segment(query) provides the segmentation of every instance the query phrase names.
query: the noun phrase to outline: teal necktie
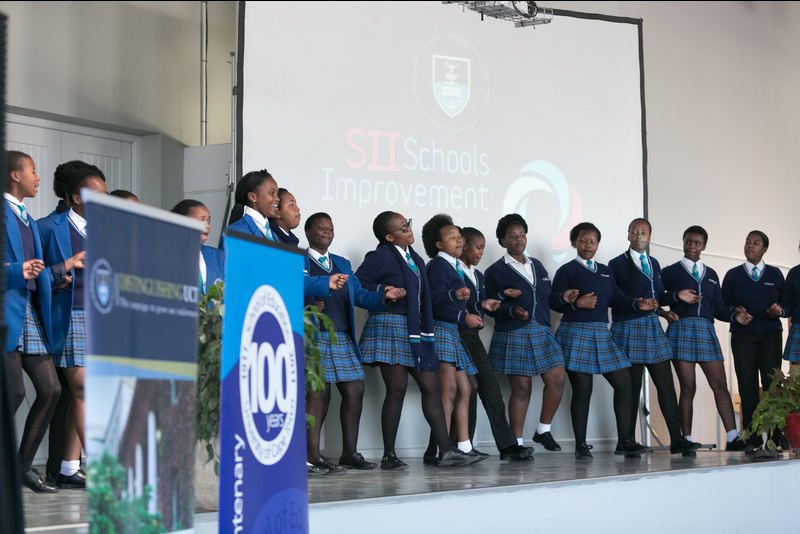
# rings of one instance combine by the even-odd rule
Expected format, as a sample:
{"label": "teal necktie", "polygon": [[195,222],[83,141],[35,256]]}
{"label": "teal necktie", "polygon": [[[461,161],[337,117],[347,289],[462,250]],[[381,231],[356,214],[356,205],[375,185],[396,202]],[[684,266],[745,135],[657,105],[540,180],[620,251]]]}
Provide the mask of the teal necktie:
{"label": "teal necktie", "polygon": [[419,274],[419,270],[411,256],[409,252],[406,252],[406,256],[407,262],[410,267],[417,275]]}
{"label": "teal necktie", "polygon": [[330,267],[327,262],[327,257],[323,256],[320,256],[318,260],[320,264],[326,271],[330,271]]}
{"label": "teal necktie", "polygon": [[693,267],[692,276],[693,274],[694,278],[700,281],[700,274],[696,262]]}
{"label": "teal necktie", "polygon": [[590,271],[595,272],[596,268],[596,267],[593,265],[592,260],[587,260],[587,265]]}
{"label": "teal necktie", "polygon": [[199,288],[201,293],[204,293],[204,286],[202,274],[203,273],[199,273]]}
{"label": "teal necktie", "polygon": [[639,258],[641,262],[641,266],[642,270],[648,277],[652,275],[651,274],[649,264],[645,255],[641,254]]}
{"label": "teal necktie", "polygon": [[458,273],[462,280],[462,282],[465,278],[465,276],[464,272],[459,263],[457,259],[456,264],[456,269]]}
{"label": "teal necktie", "polygon": [[20,217],[24,224],[28,227],[29,223],[27,212],[26,209],[23,204],[18,205]]}
{"label": "teal necktie", "polygon": [[758,270],[756,266],[754,266],[752,270],[752,272],[751,276],[754,281],[757,281],[758,279]]}

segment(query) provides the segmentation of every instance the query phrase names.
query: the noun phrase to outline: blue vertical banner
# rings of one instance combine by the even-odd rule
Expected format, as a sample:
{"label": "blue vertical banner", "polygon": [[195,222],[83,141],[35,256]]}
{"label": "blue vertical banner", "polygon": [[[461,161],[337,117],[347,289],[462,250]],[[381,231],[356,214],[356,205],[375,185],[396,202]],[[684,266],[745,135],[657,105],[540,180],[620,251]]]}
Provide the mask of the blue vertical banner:
{"label": "blue vertical banner", "polygon": [[225,313],[223,321],[221,384],[219,531],[223,533],[308,533],[308,492],[306,466],[306,440],[303,329],[303,254],[297,248],[231,232],[226,234]]}
{"label": "blue vertical banner", "polygon": [[127,533],[154,532],[193,532],[194,505],[193,470],[194,430],[194,417],[198,318],[200,237],[205,225],[186,217],[105,195],[84,191],[87,225],[87,250],[84,293],[86,320],[86,448],[88,459],[88,513],[91,531]]}

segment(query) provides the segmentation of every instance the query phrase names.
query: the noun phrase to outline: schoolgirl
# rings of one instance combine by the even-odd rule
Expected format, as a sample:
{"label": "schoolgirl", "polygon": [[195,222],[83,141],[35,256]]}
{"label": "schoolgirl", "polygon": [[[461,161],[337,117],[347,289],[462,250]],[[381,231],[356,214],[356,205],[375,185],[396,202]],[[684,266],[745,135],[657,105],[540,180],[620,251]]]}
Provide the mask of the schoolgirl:
{"label": "schoolgirl", "polygon": [[11,398],[15,413],[26,397],[22,371],[28,375],[36,391],[36,398],[29,411],[21,438],[18,458],[24,485],[35,492],[58,492],[58,487],[48,483],[33,466],[35,455],[47,429],[61,392],[59,382],[51,359],[52,333],[50,316],[53,278],[52,269],[45,269],[41,236],[37,225],[24,206],[23,199],[36,197],[39,181],[33,158],[19,151],[7,151],[5,172],[8,181],[5,196],[5,321],[7,326],[6,351],[6,369]]}
{"label": "schoolgirl", "polygon": [[291,231],[299,226],[301,218],[300,211],[295,198],[289,191],[283,188],[278,188],[278,194],[279,198],[278,213],[277,217],[269,219],[269,224],[273,234],[279,241],[296,246],[299,244],[299,238]]}
{"label": "schoolgirl", "polygon": [[540,375],[544,383],[542,405],[538,425],[532,439],[551,451],[560,451],[561,447],[552,436],[551,423],[562,397],[565,383],[563,354],[550,329],[550,312],[548,304],[551,288],[549,276],[541,262],[526,255],[528,225],[520,214],[507,214],[499,220],[496,229],[496,237],[506,253],[486,270],[486,292],[492,298],[498,299],[501,304],[496,310],[486,310],[495,320],[495,327],[488,353],[495,371],[508,375],[511,390],[509,405],[509,421],[519,446],[523,445],[523,429],[532,390],[532,377]]}
{"label": "schoolgirl", "polygon": [[[500,304],[500,300],[487,298],[484,275],[476,268],[483,256],[486,242],[485,238],[480,231],[472,227],[462,228],[462,236],[464,240],[464,249],[460,258],[465,283],[471,292],[466,304],[467,317],[464,325],[459,324],[459,334],[478,371],[476,377],[479,396],[486,412],[494,439],[502,460],[526,460],[532,457],[533,448],[518,444],[514,431],[510,427],[506,414],[504,401],[498,380],[479,333],[484,325],[483,316],[485,310],[496,310]],[[473,398],[470,403],[469,414],[469,437],[472,442],[476,427],[477,411],[477,401]]]}
{"label": "schoolgirl", "polygon": [[172,208],[171,212],[198,220],[205,224],[205,229],[200,235],[201,248],[199,260],[199,284],[202,294],[207,294],[210,286],[224,280],[224,272],[225,258],[224,251],[205,245],[210,231],[211,219],[210,213],[206,206],[200,201],[191,199],[186,199],[179,202]]}
{"label": "schoolgirl", "polygon": [[388,470],[402,470],[408,467],[395,453],[395,443],[409,374],[417,383],[421,393],[423,413],[433,433],[439,451],[436,466],[459,466],[471,463],[477,458],[468,456],[451,445],[441,399],[439,381],[436,372],[440,367],[434,347],[434,328],[430,292],[424,262],[411,246],[415,240],[410,221],[398,213],[387,211],[378,215],[373,222],[373,232],[379,243],[378,247],[367,254],[355,275],[366,289],[385,291],[387,287],[403,287],[407,293],[406,298],[387,305],[382,312],[370,312],[360,339],[362,363],[379,366],[386,390],[381,417],[384,446],[384,453],[380,468]]}
{"label": "schoolgirl", "polygon": [[[629,428],[635,428],[639,405],[643,374],[646,366],[657,390],[658,402],[670,435],[670,454],[689,454],[702,445],[688,441],[681,435],[680,416],[670,362],[672,355],[671,347],[658,318],[660,309],[648,311],[612,309],[612,323],[611,332],[614,339],[623,350],[631,363],[632,394]],[[674,303],[664,291],[659,262],[647,252],[651,237],[652,227],[646,219],[638,218],[629,223],[628,231],[629,249],[609,262],[616,284],[625,295],[632,298],[653,298],[666,305]],[[677,297],[688,303],[694,302],[698,297],[687,290],[678,292]]]}
{"label": "schoolgirl", "polygon": [[[459,450],[469,455],[476,455],[480,461],[490,456],[473,449],[469,436],[468,416],[470,403],[477,393],[477,382],[474,376],[478,372],[458,334],[459,326],[467,324],[466,304],[471,291],[466,287],[463,270],[458,260],[463,250],[463,240],[460,230],[449,215],[437,214],[423,225],[422,238],[425,251],[431,259],[426,266],[426,270],[430,291],[434,324],[434,343],[440,366],[438,373],[440,382],[442,403],[450,436],[455,438]],[[428,449],[423,457],[423,462],[430,465],[436,462],[436,447],[431,437]]]}
{"label": "schoolgirl", "polygon": [[[306,400],[307,413],[315,417],[315,425],[309,427],[307,433],[307,462],[329,474],[338,473],[345,469],[370,470],[378,466],[364,459],[363,455],[357,451],[357,444],[365,382],[365,375],[359,359],[360,355],[358,346],[354,343],[355,335],[354,306],[376,311],[382,310],[385,301],[392,301],[405,297],[405,289],[393,288],[385,292],[368,290],[362,287],[352,270],[350,262],[343,257],[330,253],[329,249],[334,237],[334,227],[331,217],[325,213],[315,213],[306,220],[305,233],[309,243],[305,268],[308,276],[326,278],[338,274],[348,276],[344,287],[327,292],[329,296],[318,296],[314,304],[334,322],[336,334],[336,342],[332,344],[327,330],[320,333],[319,346],[323,358],[326,386],[322,395],[308,394]],[[337,465],[320,454],[320,440],[321,428],[326,418],[331,396],[331,384],[335,384],[341,395],[340,418],[342,429],[342,452]]]}
{"label": "schoolgirl", "polygon": [[720,280],[716,272],[701,261],[700,256],[705,249],[708,237],[706,230],[699,226],[690,226],[683,234],[684,259],[662,269],[662,278],[666,291],[673,292],[689,289],[699,297],[693,304],[680,301],[670,307],[680,319],[669,324],[666,332],[673,351],[673,362],[680,384],[680,398],[681,426],[685,438],[690,441],[693,418],[693,401],[696,389],[696,364],[703,371],[713,392],[717,409],[726,431],[726,451],[746,451],[751,447],[738,437],[731,398],[728,390],[722,353],[714,326],[714,319],[746,325],[752,320],[752,315],[725,305],[720,288]]}
{"label": "schoolgirl", "polygon": [[653,449],[635,442],[634,429],[630,424],[631,390],[630,361],[612,337],[607,326],[609,307],[624,311],[649,311],[657,308],[658,302],[653,298],[635,299],[627,296],[616,286],[611,268],[593,260],[601,238],[601,233],[593,223],[582,222],[570,230],[570,242],[577,251],[577,258],[559,267],[554,278],[550,302],[551,308],[563,314],[555,336],[564,351],[567,372],[573,391],[571,414],[576,443],[575,455],[578,460],[592,459],[591,448],[586,442],[589,408],[593,386],[593,375],[601,374],[614,389],[614,410],[618,435],[618,442],[615,453],[629,457],[636,457]]}
{"label": "schoolgirl", "polygon": [[[46,266],[53,267],[55,286],[52,298],[53,362],[55,366],[63,368],[68,382],[72,401],[67,414],[64,458],[55,482],[59,488],[85,488],[86,482],[85,474],[80,470],[81,449],[85,447],[84,416],[85,319],[83,289],[86,282],[84,271],[87,230],[84,205],[80,193],[83,188],[103,194],[107,193],[105,182],[91,167],[78,167],[73,169],[66,185],[66,192],[71,204],[70,210],[57,216],[49,230],[43,236],[45,260]],[[65,265],[64,272],[55,266]]]}
{"label": "schoolgirl", "polygon": [[[235,205],[232,210],[227,229],[267,239],[276,242],[277,238],[269,227],[268,219],[277,217],[279,200],[277,183],[267,170],[247,172],[238,182],[235,193]],[[225,250],[224,231],[221,237],[220,249]]]}

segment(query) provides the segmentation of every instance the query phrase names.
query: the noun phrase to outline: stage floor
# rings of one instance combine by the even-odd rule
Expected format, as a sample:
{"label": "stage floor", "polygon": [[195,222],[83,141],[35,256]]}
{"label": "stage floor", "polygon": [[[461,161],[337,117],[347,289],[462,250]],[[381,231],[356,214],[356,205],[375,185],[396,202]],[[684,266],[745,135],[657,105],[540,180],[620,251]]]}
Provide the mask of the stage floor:
{"label": "stage floor", "polygon": [[[310,476],[308,480],[310,505],[369,499],[409,496],[431,493],[453,492],[513,486],[560,485],[567,482],[596,481],[618,477],[645,477],[650,474],[697,470],[721,470],[755,464],[752,458],[742,453],[729,453],[712,450],[698,450],[696,458],[686,458],[658,450],[639,459],[627,459],[609,452],[594,452],[595,459],[588,461],[577,461],[571,452],[549,453],[538,448],[533,462],[501,462],[497,454],[482,462],[461,468],[440,468],[423,465],[421,458],[403,457],[410,469],[399,472],[389,472],[378,469],[370,471],[349,471],[343,474]],[[88,532],[86,491],[63,490],[57,494],[36,494],[23,487],[26,532],[54,532],[77,533]],[[799,459],[792,453],[783,453],[778,460],[757,463],[793,462]],[[197,509],[197,515],[211,515],[203,509]]]}

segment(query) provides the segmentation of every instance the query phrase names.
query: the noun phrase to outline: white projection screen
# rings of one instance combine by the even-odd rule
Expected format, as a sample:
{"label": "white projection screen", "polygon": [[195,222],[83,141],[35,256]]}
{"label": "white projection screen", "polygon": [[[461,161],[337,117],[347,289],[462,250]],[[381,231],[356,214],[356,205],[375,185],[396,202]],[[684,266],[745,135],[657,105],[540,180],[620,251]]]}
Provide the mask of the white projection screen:
{"label": "white projection screen", "polygon": [[308,215],[321,210],[331,215],[337,232],[331,251],[348,257],[356,269],[366,253],[378,244],[371,230],[375,215],[389,209],[414,220],[417,251],[425,258],[421,240],[421,225],[435,213],[449,213],[458,225],[476,227],[487,236],[487,250],[480,267],[483,271],[503,253],[495,237],[496,221],[507,212],[521,213],[529,223],[528,254],[541,260],[550,273],[576,256],[568,240],[569,231],[577,222],[592,221],[602,230],[602,242],[596,258],[605,263],[627,247],[627,225],[633,218],[643,216],[645,209],[643,74],[640,67],[640,21],[557,11],[550,24],[518,29],[512,22],[485,17],[456,4],[429,2],[245,2],[243,66],[240,81],[242,173],[265,168],[296,197],[304,219],[295,232],[306,246],[302,225]]}

